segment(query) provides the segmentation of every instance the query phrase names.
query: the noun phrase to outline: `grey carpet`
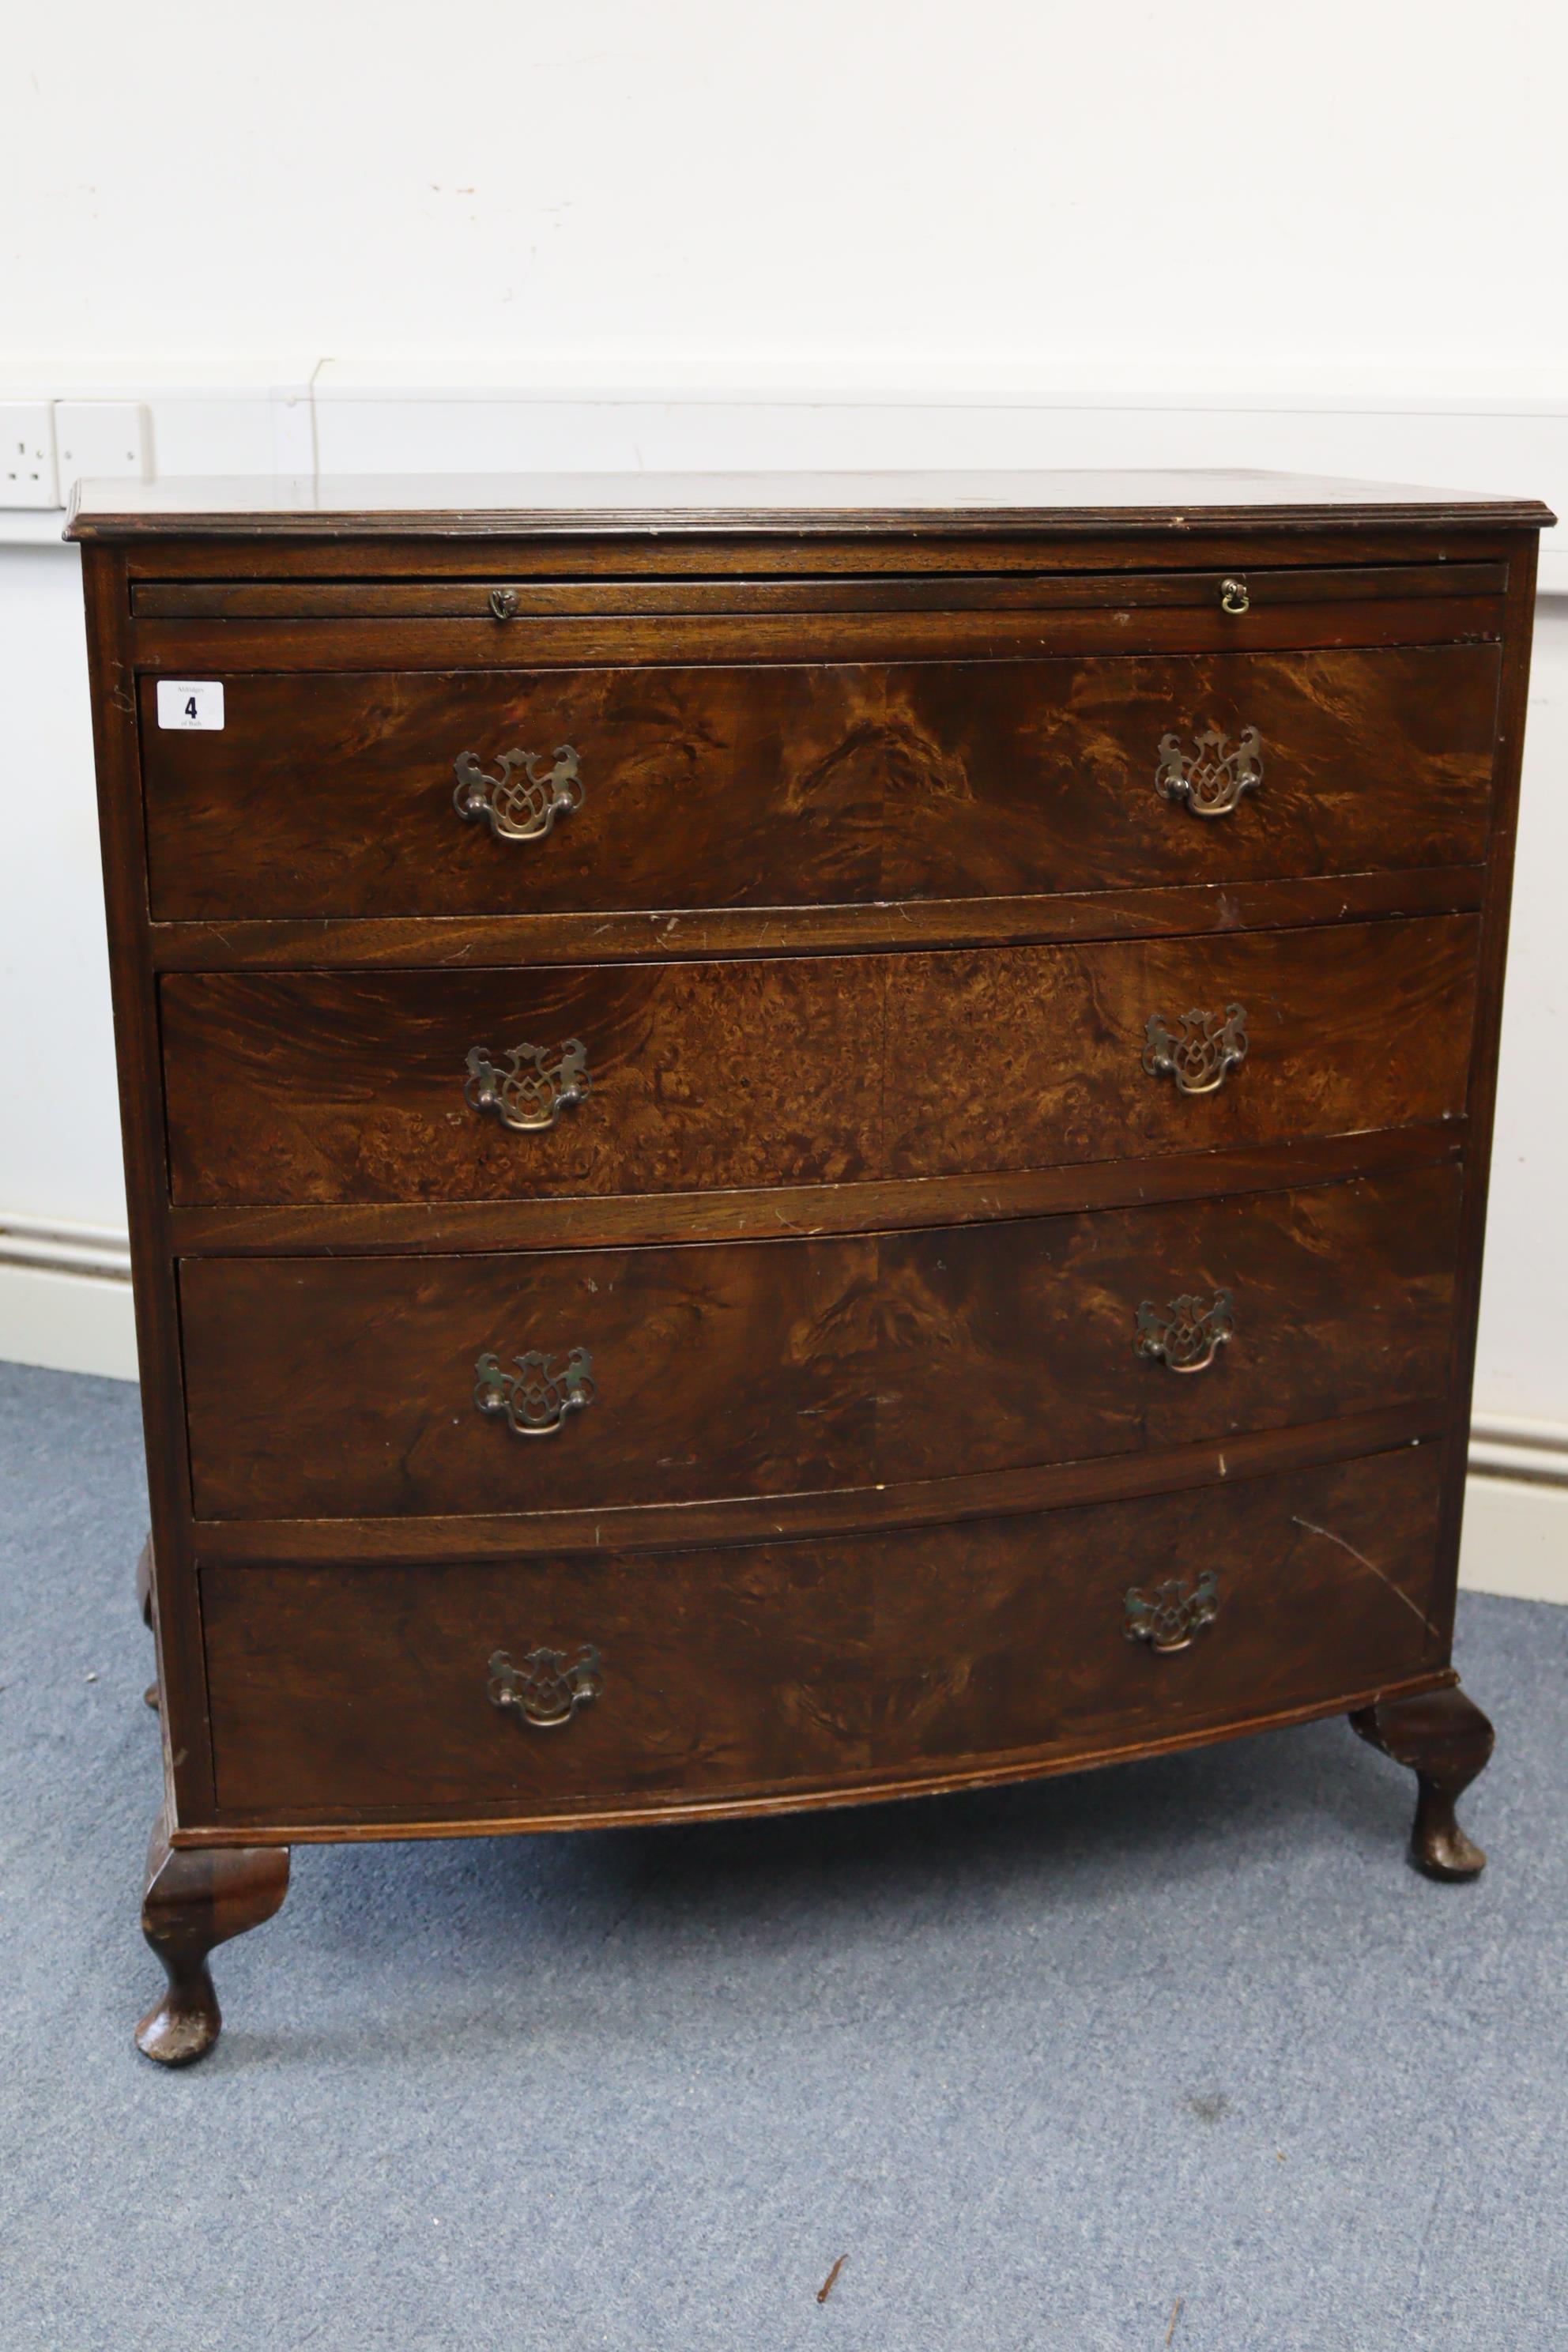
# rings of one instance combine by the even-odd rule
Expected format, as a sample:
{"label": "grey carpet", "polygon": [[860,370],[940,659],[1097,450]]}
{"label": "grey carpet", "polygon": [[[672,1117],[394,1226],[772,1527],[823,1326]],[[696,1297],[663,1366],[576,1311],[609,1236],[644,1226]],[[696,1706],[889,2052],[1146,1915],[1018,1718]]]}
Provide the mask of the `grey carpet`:
{"label": "grey carpet", "polygon": [[[151,1653],[132,1604],[130,1568],[145,1523],[134,1392],[115,1384],[0,1366],[0,1634],[5,2069],[0,2092],[0,2345],[37,2352],[595,2347],[1117,2352],[1332,2352],[1562,2346],[1568,2337],[1564,1975],[1568,1610],[1473,1597],[1463,1603],[1459,1659],[1500,1740],[1466,1815],[1493,1862],[1473,1888],[1434,1887],[1403,1863],[1412,1783],[1334,1723],[1190,1757],[999,1793],[750,1826],[300,1852],[285,1912],[216,1957],[226,2032],[205,2065],[166,2075],[134,2053],[129,2030],[159,1979],[135,1927],[142,1851],[156,1793],[156,1722],[140,1704]],[[848,2257],[825,2305],[816,2294],[838,2254]]]}

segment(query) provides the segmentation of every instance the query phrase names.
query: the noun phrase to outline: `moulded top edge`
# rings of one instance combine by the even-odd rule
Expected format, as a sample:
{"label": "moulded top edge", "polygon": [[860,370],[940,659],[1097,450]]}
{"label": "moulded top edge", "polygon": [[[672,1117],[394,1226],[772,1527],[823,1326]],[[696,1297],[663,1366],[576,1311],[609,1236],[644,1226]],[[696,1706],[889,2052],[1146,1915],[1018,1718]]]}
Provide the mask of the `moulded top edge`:
{"label": "moulded top edge", "polygon": [[1284,473],[1151,469],[1146,471],[572,474],[492,477],[176,478],[150,482],[79,482],[64,535],[73,541],[203,536],[497,538],[675,533],[860,535],[881,533],[1157,531],[1306,529],[1362,523],[1548,528],[1556,519],[1542,501]]}

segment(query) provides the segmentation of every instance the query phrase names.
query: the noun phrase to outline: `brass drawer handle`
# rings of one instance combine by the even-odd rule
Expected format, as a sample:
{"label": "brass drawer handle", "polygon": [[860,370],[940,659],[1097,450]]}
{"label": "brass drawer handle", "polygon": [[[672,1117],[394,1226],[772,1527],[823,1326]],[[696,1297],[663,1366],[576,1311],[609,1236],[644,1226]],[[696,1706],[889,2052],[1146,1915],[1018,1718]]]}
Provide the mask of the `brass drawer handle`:
{"label": "brass drawer handle", "polygon": [[1258,730],[1248,725],[1234,747],[1221,730],[1208,729],[1195,735],[1193,751],[1188,752],[1176,734],[1168,731],[1160,740],[1155,788],[1165,800],[1185,806],[1189,814],[1199,818],[1223,817],[1233,813],[1244,794],[1260,784],[1263,775]]}
{"label": "brass drawer handle", "polygon": [[1146,1075],[1172,1076],[1179,1093],[1199,1096],[1217,1090],[1230,1070],[1244,1062],[1248,1049],[1245,1009],[1236,1003],[1226,1006],[1222,1015],[1194,1009],[1181,1016],[1178,1034],[1173,1035],[1161,1014],[1151,1015],[1147,1023],[1142,1064]]}
{"label": "brass drawer handle", "polygon": [[503,1650],[490,1655],[487,1697],[499,1710],[511,1712],[536,1728],[554,1728],[569,1723],[580,1708],[603,1695],[599,1654],[595,1646],[584,1643],[570,1664],[563,1653],[540,1646],[528,1654],[519,1667]]}
{"label": "brass drawer handle", "polygon": [[515,1434],[529,1438],[556,1433],[568,1415],[586,1408],[595,1395],[590,1352],[574,1346],[562,1363],[554,1362],[541,1350],[531,1350],[513,1359],[514,1370],[505,1370],[493,1353],[483,1353],[476,1361],[473,1402],[481,1414],[503,1417]]}
{"label": "brass drawer handle", "polygon": [[457,782],[453,803],[461,818],[487,823],[495,838],[516,841],[542,838],[551,832],[558,816],[572,813],[582,805],[585,793],[578,773],[578,753],[573,746],[562,745],[552,754],[553,764],[546,772],[542,755],[514,749],[499,756],[497,775],[485,772],[473,751],[463,751],[453,763]]}
{"label": "brass drawer handle", "polygon": [[489,605],[493,617],[499,621],[504,621],[515,616],[518,609],[519,598],[515,589],[509,587],[494,587],[489,593]]}
{"label": "brass drawer handle", "polygon": [[1231,616],[1245,614],[1249,609],[1249,593],[1246,579],[1226,578],[1220,583],[1220,605],[1223,612]]}
{"label": "brass drawer handle", "polygon": [[1173,1578],[1158,1584],[1150,1594],[1132,1587],[1124,1595],[1127,1640],[1143,1642],[1158,1654],[1172,1654],[1188,1648],[1197,1634],[1214,1622],[1218,1609],[1217,1579],[1215,1570],[1205,1569],[1190,1589],[1183,1579]]}
{"label": "brass drawer handle", "polygon": [[478,1113],[493,1112],[502,1125],[515,1132],[537,1131],[553,1127],[563,1111],[581,1104],[592,1088],[582,1041],[571,1038],[553,1049],[524,1044],[510,1050],[499,1066],[487,1049],[477,1045],[468,1053],[464,1100]]}
{"label": "brass drawer handle", "polygon": [[1235,1335],[1232,1292],[1221,1288],[1206,1307],[1197,1295],[1184,1295],[1169,1302],[1167,1313],[1160,1317],[1151,1300],[1142,1302],[1136,1312],[1135,1351],[1142,1359],[1163,1362],[1175,1374],[1201,1372],[1212,1365],[1220,1348],[1227,1344]]}

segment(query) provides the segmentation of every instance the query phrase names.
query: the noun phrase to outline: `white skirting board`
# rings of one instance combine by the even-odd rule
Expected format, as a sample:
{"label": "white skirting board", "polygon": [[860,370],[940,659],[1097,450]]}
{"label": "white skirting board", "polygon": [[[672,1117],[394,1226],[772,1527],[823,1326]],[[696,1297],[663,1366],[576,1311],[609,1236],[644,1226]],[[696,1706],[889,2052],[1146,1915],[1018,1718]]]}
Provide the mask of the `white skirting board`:
{"label": "white skirting board", "polygon": [[[1468,1590],[1568,1604],[1568,1475],[1549,1478],[1489,1475],[1472,1466],[1467,1488],[1459,1581]],[[1567,1456],[1559,1466],[1568,1474]]]}
{"label": "white skirting board", "polygon": [[[1478,1423],[1467,1501],[1460,1571],[1461,1586],[1480,1591],[1568,1603],[1568,1430],[1536,1423]],[[8,1262],[0,1255],[0,1360],[132,1381],[138,1373],[130,1283],[121,1271],[70,1271],[58,1265]],[[72,1248],[111,1257],[108,1236],[85,1241],[80,1227],[52,1244],[36,1227],[29,1246],[37,1253]],[[0,1252],[10,1236],[0,1231]]]}
{"label": "white skirting board", "polygon": [[67,1271],[58,1265],[13,1262],[0,1255],[0,1360],[125,1380],[137,1379],[138,1362],[130,1282],[125,1276]]}

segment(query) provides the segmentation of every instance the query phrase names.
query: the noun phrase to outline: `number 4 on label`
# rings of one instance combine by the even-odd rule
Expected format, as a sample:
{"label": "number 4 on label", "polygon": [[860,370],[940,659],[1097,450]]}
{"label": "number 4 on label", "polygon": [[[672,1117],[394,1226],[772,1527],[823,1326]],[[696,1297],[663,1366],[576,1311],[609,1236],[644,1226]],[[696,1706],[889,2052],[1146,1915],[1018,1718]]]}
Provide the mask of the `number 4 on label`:
{"label": "number 4 on label", "polygon": [[221,680],[184,681],[162,679],[157,682],[156,698],[157,723],[160,730],[220,730],[225,727],[224,686]]}

